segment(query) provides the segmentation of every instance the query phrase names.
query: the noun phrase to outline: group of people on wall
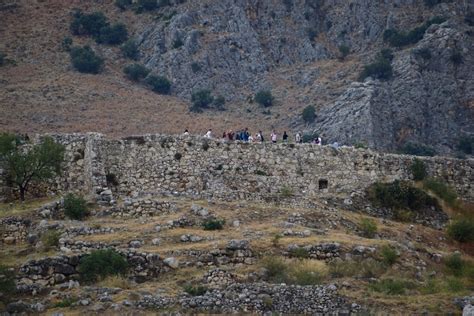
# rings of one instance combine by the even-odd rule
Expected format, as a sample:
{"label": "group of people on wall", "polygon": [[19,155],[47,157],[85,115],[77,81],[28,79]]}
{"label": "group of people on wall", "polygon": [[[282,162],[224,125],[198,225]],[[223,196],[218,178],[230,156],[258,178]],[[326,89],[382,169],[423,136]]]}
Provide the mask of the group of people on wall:
{"label": "group of people on wall", "polygon": [[[245,129],[235,132],[231,130],[224,131],[221,137],[222,141],[239,141],[253,143],[263,143],[267,140],[262,131],[259,131],[253,135],[246,127]],[[269,139],[271,143],[277,143],[280,139],[284,143],[288,143],[290,138],[288,132],[284,131],[280,138],[278,134],[274,129],[270,134]],[[303,143],[303,136],[301,132],[297,132],[294,136],[295,143]],[[321,136],[317,136],[312,139],[311,143],[321,146],[322,144],[322,140]],[[202,136],[209,139],[218,138],[214,136],[212,129],[210,129]],[[187,128],[182,135],[186,136],[190,134]]]}

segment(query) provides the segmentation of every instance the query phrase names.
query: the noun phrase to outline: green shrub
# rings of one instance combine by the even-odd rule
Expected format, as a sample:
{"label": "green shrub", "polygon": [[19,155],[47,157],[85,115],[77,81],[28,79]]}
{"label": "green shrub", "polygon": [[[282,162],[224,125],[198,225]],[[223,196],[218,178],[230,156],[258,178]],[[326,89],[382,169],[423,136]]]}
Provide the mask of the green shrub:
{"label": "green shrub", "polygon": [[365,143],[361,142],[358,142],[354,144],[354,148],[359,149],[368,149],[368,147]]}
{"label": "green shrub", "polygon": [[469,218],[462,218],[452,222],[447,229],[447,233],[449,237],[453,239],[462,243],[473,242],[474,240],[474,220]]}
{"label": "green shrub", "polygon": [[433,207],[436,209],[441,209],[437,201],[422,190],[414,187],[407,182],[403,181],[395,181],[391,183],[376,183],[369,188],[369,199],[376,205],[393,209],[416,211],[423,209],[428,209]]}
{"label": "green shrub", "polygon": [[202,224],[203,229],[206,230],[222,230],[225,223],[225,220],[223,219],[219,219],[212,218],[205,220]]}
{"label": "green shrub", "polygon": [[95,40],[99,43],[111,45],[117,45],[121,44],[126,41],[128,37],[128,33],[127,29],[125,25],[121,23],[116,23],[118,24],[108,25],[102,28],[99,35]]}
{"label": "green shrub", "polygon": [[314,27],[308,27],[306,30],[306,32],[310,41],[313,41],[318,35],[318,30]]}
{"label": "green shrub", "polygon": [[414,50],[414,54],[417,56],[422,58],[423,59],[428,60],[432,58],[431,50],[428,48],[422,48]]}
{"label": "green shrub", "polygon": [[464,260],[462,258],[460,254],[454,254],[450,256],[445,258],[444,261],[445,266],[448,272],[458,277],[463,275],[465,268],[466,264]]}
{"label": "green shrub", "polygon": [[285,282],[289,268],[287,264],[282,258],[278,257],[266,257],[263,261],[263,267],[266,269],[268,278],[271,281],[277,283]]}
{"label": "green shrub", "polygon": [[16,289],[15,280],[15,270],[0,264],[0,300],[1,302],[3,298],[7,298],[11,296],[15,293]]}
{"label": "green shrub", "polygon": [[87,282],[93,282],[111,275],[125,275],[128,268],[128,264],[125,258],[116,251],[111,249],[105,250],[98,250],[91,252],[91,254],[82,257],[77,269],[82,279]]}
{"label": "green shrub", "polygon": [[101,29],[109,25],[108,24],[107,17],[101,12],[95,12],[87,14],[82,13],[82,11],[78,10],[73,13],[73,19],[70,25],[70,29],[74,35],[88,35],[96,37],[100,36]]}
{"label": "green shrub", "polygon": [[323,277],[322,273],[316,270],[309,268],[301,267],[295,266],[297,267],[292,268],[290,274],[290,281],[286,283],[294,284],[302,286],[315,285],[321,284]]}
{"label": "green shrub", "polygon": [[463,136],[458,140],[457,149],[462,152],[468,155],[472,155],[473,154],[474,142],[474,137],[472,136]]}
{"label": "green shrub", "polygon": [[257,92],[254,98],[255,101],[262,106],[267,107],[268,107],[272,106],[274,102],[274,98],[272,95],[271,91],[267,90],[262,90],[258,92]]}
{"label": "green shrub", "polygon": [[123,71],[127,78],[133,81],[139,81],[145,78],[149,74],[150,70],[149,70],[144,66],[140,64],[134,63],[136,64],[131,64],[126,66],[123,70]]}
{"label": "green shrub", "polygon": [[359,77],[359,80],[362,81],[366,78],[368,77],[372,77],[376,79],[385,80],[389,80],[392,76],[393,72],[391,64],[388,60],[382,59],[378,59],[377,61],[368,65],[364,66],[364,68]]}
{"label": "green shrub", "polygon": [[77,220],[81,220],[84,218],[88,215],[88,211],[87,207],[86,202],[82,197],[76,196],[73,194],[69,194],[65,196],[64,201],[64,211],[66,216],[71,219]]}
{"label": "green shrub", "polygon": [[311,105],[310,105],[306,107],[305,107],[302,113],[302,117],[305,123],[311,123],[315,121],[316,116],[315,111],[315,107]]}
{"label": "green shrub", "polygon": [[319,134],[317,133],[306,133],[302,135],[302,142],[305,143],[311,143],[314,139],[319,137]]}
{"label": "green shrub", "polygon": [[290,257],[292,257],[300,259],[306,259],[310,257],[309,251],[302,247],[294,247],[296,248],[292,248],[289,252]]}
{"label": "green shrub", "polygon": [[2,52],[0,52],[0,66],[2,66],[6,64],[6,54]]}
{"label": "green shrub", "polygon": [[177,37],[173,42],[173,48],[176,49],[177,49],[183,46],[184,44],[183,39],[182,41],[181,37]]}
{"label": "green shrub", "polygon": [[205,294],[208,290],[208,288],[204,286],[198,285],[194,286],[189,284],[184,286],[184,291],[189,294],[193,296],[201,296]]}
{"label": "green shrub", "polygon": [[146,84],[148,84],[154,92],[161,94],[169,94],[171,90],[171,83],[166,77],[162,76],[149,75],[145,80]]}
{"label": "green shrub", "polygon": [[283,186],[280,191],[280,196],[283,198],[289,198],[293,196],[294,196],[294,192],[292,188],[287,186]]}
{"label": "green shrub", "polygon": [[457,293],[465,290],[465,287],[462,281],[462,280],[459,279],[455,277],[450,277],[446,279],[445,286],[446,291],[447,291],[451,293]]}
{"label": "green shrub", "polygon": [[415,216],[415,215],[412,211],[408,210],[407,210],[398,209],[394,210],[394,219],[403,222],[411,222],[414,220]]}
{"label": "green shrub", "polygon": [[343,61],[350,53],[350,47],[349,47],[345,45],[342,45],[338,47],[340,53],[340,57]]}
{"label": "green shrub", "polygon": [[121,51],[124,57],[134,60],[137,60],[138,58],[139,53],[138,46],[135,40],[133,39],[128,39],[121,47]]}
{"label": "green shrub", "polygon": [[413,177],[414,180],[416,181],[420,181],[426,178],[427,174],[426,166],[425,166],[424,162],[419,159],[415,158],[413,161],[412,165],[410,167]]}
{"label": "green shrub", "polygon": [[459,51],[455,51],[451,54],[450,59],[450,60],[453,64],[458,65],[462,64],[464,59],[462,53]]}
{"label": "green shrub", "polygon": [[423,181],[423,185],[424,189],[432,191],[434,194],[443,200],[449,205],[453,207],[456,205],[457,199],[457,195],[455,191],[450,187],[440,180],[438,179],[432,178],[428,178]]}
{"label": "green shrub", "polygon": [[405,144],[400,148],[400,153],[409,155],[422,156],[433,156],[436,154],[435,150],[431,147],[422,144],[410,142],[409,142]]}
{"label": "green shrub", "polygon": [[138,0],[138,2],[137,3],[139,8],[144,10],[146,11],[150,11],[154,10],[158,8],[158,4],[157,0]]}
{"label": "green shrub", "polygon": [[70,54],[72,63],[75,69],[82,73],[88,73],[95,74],[99,73],[103,65],[104,61],[101,57],[97,56],[93,50],[89,46],[79,47],[76,46],[71,49]]}
{"label": "green shrub", "polygon": [[435,24],[439,24],[444,23],[445,19],[441,17],[434,17],[420,26],[413,29],[408,32],[400,32],[394,29],[389,29],[385,30],[384,35],[383,33],[384,41],[390,42],[390,45],[397,47],[401,47],[417,43],[419,41],[422,39],[426,31],[431,25]]}
{"label": "green shrub", "polygon": [[61,46],[63,50],[64,51],[69,52],[71,49],[73,42],[72,38],[70,37],[64,37],[62,43],[61,42]]}
{"label": "green shrub", "polygon": [[464,21],[470,26],[474,26],[474,11],[469,11],[471,12],[467,12],[465,16]]}
{"label": "green shrub", "polygon": [[193,92],[191,98],[192,103],[192,107],[196,109],[196,110],[200,109],[207,108],[213,103],[214,99],[210,90],[206,89],[204,89]]}
{"label": "green shrub", "polygon": [[196,62],[192,62],[194,63],[191,63],[191,68],[193,72],[193,73],[197,73],[197,72],[201,71],[202,68],[200,64]]}
{"label": "green shrub", "polygon": [[54,304],[52,305],[56,308],[66,308],[71,306],[78,301],[77,300],[77,299],[69,297],[62,299],[61,301],[57,302]]}
{"label": "green shrub", "polygon": [[115,5],[122,10],[126,10],[128,7],[132,5],[132,0],[115,0]]}
{"label": "green shrub", "polygon": [[118,186],[119,184],[119,182],[116,175],[112,173],[107,173],[106,176],[106,181],[108,185],[114,186]]}
{"label": "green shrub", "polygon": [[393,265],[396,261],[398,257],[397,253],[395,249],[388,245],[385,245],[381,248],[382,262],[388,266],[389,266]]}
{"label": "green shrub", "polygon": [[369,288],[374,291],[386,294],[387,295],[405,295],[407,289],[414,288],[414,284],[409,281],[398,279],[383,279],[377,282],[369,284]]}
{"label": "green shrub", "polygon": [[361,219],[358,226],[363,236],[367,238],[374,238],[376,233],[377,233],[377,226],[376,222],[372,219],[366,218],[362,218],[364,219]]}
{"label": "green shrub", "polygon": [[393,51],[390,49],[384,48],[386,49],[382,49],[378,54],[377,58],[380,59],[386,60],[390,62],[393,61],[394,55],[393,56]]}
{"label": "green shrub", "polygon": [[225,110],[224,106],[225,106],[226,101],[224,97],[222,96],[216,96],[213,102],[214,107],[219,110]]}
{"label": "green shrub", "polygon": [[58,248],[59,246],[59,240],[61,237],[61,232],[56,230],[51,229],[46,232],[41,236],[41,240],[44,248],[47,251],[51,249],[52,248]]}

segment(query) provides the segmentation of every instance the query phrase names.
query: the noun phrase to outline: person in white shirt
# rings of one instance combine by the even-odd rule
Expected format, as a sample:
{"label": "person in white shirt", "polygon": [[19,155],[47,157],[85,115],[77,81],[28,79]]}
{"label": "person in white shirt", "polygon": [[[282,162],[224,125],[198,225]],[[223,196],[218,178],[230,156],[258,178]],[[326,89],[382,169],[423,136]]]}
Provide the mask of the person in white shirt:
{"label": "person in white shirt", "polygon": [[185,129],[184,133],[183,134],[184,136],[188,136],[189,134],[188,129]]}
{"label": "person in white shirt", "polygon": [[276,143],[277,141],[277,135],[274,130],[273,132],[272,130],[271,139],[272,143]]}
{"label": "person in white shirt", "polygon": [[206,138],[210,138],[208,139],[212,138],[212,129],[209,129],[205,135],[203,136]]}
{"label": "person in white shirt", "polygon": [[295,142],[297,143],[301,143],[301,136],[300,132],[297,132],[295,136]]}

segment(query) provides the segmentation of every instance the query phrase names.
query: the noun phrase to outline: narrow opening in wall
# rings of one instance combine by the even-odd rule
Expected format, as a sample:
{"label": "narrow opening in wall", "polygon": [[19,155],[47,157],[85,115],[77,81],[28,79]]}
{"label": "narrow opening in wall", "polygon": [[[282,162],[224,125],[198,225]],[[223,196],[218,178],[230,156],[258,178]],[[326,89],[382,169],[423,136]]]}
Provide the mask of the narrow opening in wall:
{"label": "narrow opening in wall", "polygon": [[320,179],[319,182],[319,190],[327,189],[328,187],[328,180],[324,179]]}

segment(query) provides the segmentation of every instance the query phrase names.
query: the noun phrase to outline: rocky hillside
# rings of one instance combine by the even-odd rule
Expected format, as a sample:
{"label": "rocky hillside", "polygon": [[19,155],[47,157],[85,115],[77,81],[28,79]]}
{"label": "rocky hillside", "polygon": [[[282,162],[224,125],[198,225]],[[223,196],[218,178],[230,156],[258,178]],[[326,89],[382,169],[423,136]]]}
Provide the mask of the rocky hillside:
{"label": "rocky hillside", "polygon": [[[185,126],[200,134],[209,127],[219,130],[248,126],[251,130],[264,129],[316,131],[323,134],[326,141],[351,145],[361,143],[384,150],[396,150],[409,142],[433,146],[439,154],[455,154],[458,140],[474,134],[473,88],[473,46],[472,5],[467,1],[386,1],[344,0],[180,1],[174,0],[153,11],[136,14],[133,4],[121,10],[111,1],[66,3],[59,1],[44,1],[33,4],[28,1],[16,1],[2,6],[0,14],[5,23],[0,26],[0,34],[4,40],[0,48],[11,62],[0,68],[1,80],[0,106],[4,114],[0,120],[2,129],[26,132],[41,131],[98,131],[116,135],[149,132],[180,132]],[[81,8],[84,12],[103,11],[110,20],[125,23],[130,34],[139,43],[139,61],[155,74],[167,76],[172,83],[170,96],[158,95],[124,78],[122,68],[131,61],[123,58],[118,47],[99,45],[89,38],[71,35],[69,28],[72,8]],[[61,42],[65,36],[71,36],[75,45],[88,43],[106,60],[104,71],[97,75],[82,75],[71,67],[68,53],[61,50]],[[189,113],[192,91],[208,88],[215,95],[226,98],[225,111],[206,110],[202,113]],[[358,78],[364,66],[375,61],[380,50],[385,48],[392,49],[392,77],[385,79]],[[391,45],[383,35],[387,29],[410,32],[434,17],[445,18],[425,28],[417,40],[401,45]],[[260,90],[271,90],[275,100],[273,107],[265,109],[253,102],[253,96]],[[316,107],[316,121],[306,124],[301,117],[302,109],[310,105]]]}

